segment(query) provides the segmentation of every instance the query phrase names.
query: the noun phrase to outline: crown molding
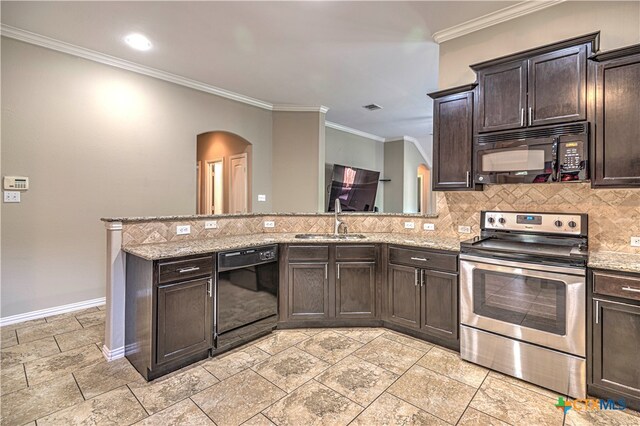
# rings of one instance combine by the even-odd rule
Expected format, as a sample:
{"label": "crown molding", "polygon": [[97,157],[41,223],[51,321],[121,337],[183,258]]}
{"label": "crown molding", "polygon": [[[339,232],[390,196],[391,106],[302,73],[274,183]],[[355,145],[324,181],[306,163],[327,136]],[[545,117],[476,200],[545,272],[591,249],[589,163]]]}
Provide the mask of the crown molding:
{"label": "crown molding", "polygon": [[385,138],[375,135],[362,131],[353,128],[329,121],[325,121],[325,126],[330,128],[352,134],[379,142],[385,142]]}
{"label": "crown molding", "polygon": [[267,102],[223,89],[198,81],[149,67],[108,55],[28,31],[2,24],[0,28],[0,34],[3,36],[86,59],[96,62],[130,71],[190,88],[268,110],[273,110],[273,105]]}
{"label": "crown molding", "polygon": [[329,109],[328,107],[320,105],[321,106],[307,106],[285,105],[280,105],[274,104],[271,109],[277,112],[314,112],[327,113]]}
{"label": "crown molding", "polygon": [[460,37],[485,28],[548,8],[564,2],[565,0],[538,0],[534,1],[525,1],[488,14],[465,22],[436,32],[431,36],[436,43],[440,43]]}

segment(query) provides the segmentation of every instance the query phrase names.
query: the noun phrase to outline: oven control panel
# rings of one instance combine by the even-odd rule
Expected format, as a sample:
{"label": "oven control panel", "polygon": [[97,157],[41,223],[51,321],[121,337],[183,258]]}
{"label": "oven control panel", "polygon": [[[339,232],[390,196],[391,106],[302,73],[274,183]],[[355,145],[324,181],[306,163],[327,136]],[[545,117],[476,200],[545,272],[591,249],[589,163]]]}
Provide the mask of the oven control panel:
{"label": "oven control panel", "polygon": [[576,214],[554,213],[501,212],[496,211],[483,211],[481,215],[481,228],[489,230],[520,231],[546,233],[581,235],[586,229],[586,215]]}

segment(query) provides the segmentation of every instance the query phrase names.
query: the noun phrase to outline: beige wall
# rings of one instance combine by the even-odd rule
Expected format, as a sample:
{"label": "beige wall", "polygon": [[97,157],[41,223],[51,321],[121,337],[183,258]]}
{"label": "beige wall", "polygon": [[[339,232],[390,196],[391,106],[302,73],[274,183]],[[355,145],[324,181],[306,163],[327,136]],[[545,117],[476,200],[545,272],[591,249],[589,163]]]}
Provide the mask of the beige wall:
{"label": "beige wall", "polygon": [[469,65],[546,44],[601,30],[601,50],[609,50],[640,42],[640,2],[636,1],[621,2],[605,1],[582,2],[568,1],[552,7],[469,34],[440,44],[439,88],[447,88],[475,81],[475,76]]}
{"label": "beige wall", "polygon": [[[325,139],[325,162],[331,165],[337,164],[381,172],[380,177],[384,177],[384,143],[360,136],[331,128],[326,128]],[[381,211],[383,211],[384,201],[384,183],[380,182],[378,186],[375,205]],[[325,207],[327,204],[329,194],[325,186]],[[330,185],[331,180],[331,176],[325,176]]]}
{"label": "beige wall", "polygon": [[273,112],[273,171],[272,175],[273,197],[272,204],[275,212],[315,212],[324,211],[324,199],[325,147],[324,140],[325,114],[317,112]]}
{"label": "beige wall", "polygon": [[253,149],[253,194],[267,194],[267,203],[253,203],[255,211],[271,212],[271,155],[272,115],[269,111],[3,37],[1,49],[2,130],[2,175],[24,175],[30,177],[30,190],[22,194],[21,204],[2,204],[1,317],[102,297],[105,293],[105,231],[99,217],[111,216],[194,214],[196,205],[196,135],[213,130],[229,131],[251,141]]}
{"label": "beige wall", "polygon": [[202,203],[201,204],[200,214],[205,214],[206,210],[205,206],[206,194],[206,181],[208,172],[207,165],[207,161],[222,160],[223,166],[223,213],[229,213],[230,181],[230,167],[231,169],[230,157],[236,155],[247,153],[247,158],[248,202],[248,212],[252,212],[252,191],[251,187],[252,167],[252,146],[250,142],[232,133],[215,131],[205,133],[197,136],[197,160],[200,165],[201,188],[200,195]]}

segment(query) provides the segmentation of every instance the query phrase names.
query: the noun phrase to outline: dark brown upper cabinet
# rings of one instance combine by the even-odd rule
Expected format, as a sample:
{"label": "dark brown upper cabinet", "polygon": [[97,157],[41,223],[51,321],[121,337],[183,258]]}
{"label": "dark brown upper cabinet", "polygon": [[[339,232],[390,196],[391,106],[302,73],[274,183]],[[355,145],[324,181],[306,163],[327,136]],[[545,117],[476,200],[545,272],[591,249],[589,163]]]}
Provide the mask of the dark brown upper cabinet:
{"label": "dark brown upper cabinet", "polygon": [[640,187],[640,44],[630,47],[600,54],[592,58],[596,61],[596,122],[592,150],[592,187]]}
{"label": "dark brown upper cabinet", "polygon": [[477,85],[473,84],[443,91],[428,94],[434,100],[433,177],[432,186],[434,190],[472,190],[476,189],[472,178],[473,174],[473,127],[474,89]]}
{"label": "dark brown upper cabinet", "polygon": [[587,58],[592,52],[597,51],[599,33],[593,33],[477,64],[470,66],[476,72],[478,84],[476,104],[475,129],[476,133],[481,133],[585,120],[587,119]]}

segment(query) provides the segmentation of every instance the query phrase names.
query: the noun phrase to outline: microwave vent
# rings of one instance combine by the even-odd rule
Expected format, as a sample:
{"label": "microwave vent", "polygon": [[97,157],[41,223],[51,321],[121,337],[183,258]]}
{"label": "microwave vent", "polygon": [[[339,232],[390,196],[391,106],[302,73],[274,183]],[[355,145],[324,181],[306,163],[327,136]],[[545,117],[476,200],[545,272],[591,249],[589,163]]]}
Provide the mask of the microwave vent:
{"label": "microwave vent", "polygon": [[485,135],[476,136],[476,143],[490,143],[514,140],[538,138],[566,135],[587,133],[588,127],[588,123],[585,122],[581,123],[535,129],[528,129],[519,131]]}

